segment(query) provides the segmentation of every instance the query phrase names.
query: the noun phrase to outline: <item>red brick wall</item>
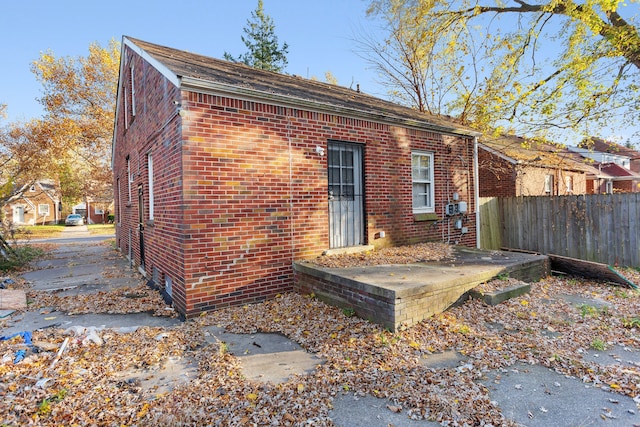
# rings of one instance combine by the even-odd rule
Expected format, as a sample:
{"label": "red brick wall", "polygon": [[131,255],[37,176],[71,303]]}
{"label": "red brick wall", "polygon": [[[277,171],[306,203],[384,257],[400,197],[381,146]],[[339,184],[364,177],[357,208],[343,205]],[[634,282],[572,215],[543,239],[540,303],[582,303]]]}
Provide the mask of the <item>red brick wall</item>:
{"label": "red brick wall", "polygon": [[478,152],[479,174],[479,197],[512,197],[517,195],[516,184],[516,173],[514,165],[501,157],[479,148]]}
{"label": "red brick wall", "polygon": [[[130,124],[125,125],[125,105],[121,86],[114,159],[114,176],[116,227],[117,245],[124,254],[132,253],[132,263],[140,266],[140,257],[137,185],[143,185],[144,207],[145,271],[150,279],[156,268],[158,284],[163,286],[167,274],[173,284],[173,302],[182,313],[186,304],[184,272],[184,241],[185,227],[183,219],[182,182],[182,143],[180,135],[181,123],[174,101],[181,101],[180,91],[159,73],[127,48],[122,60],[128,60],[123,68],[126,72],[131,62],[134,66],[134,74],[136,114]],[[149,188],[147,155],[150,151],[153,155],[154,169],[154,221],[149,220]],[[127,155],[130,160],[132,180],[129,193],[126,161]]]}
{"label": "red brick wall", "polygon": [[[126,199],[126,155],[130,156],[136,174],[132,188],[132,203],[123,205],[117,243],[124,252],[128,251],[128,234],[131,229],[133,259],[139,263],[136,186],[143,183],[148,204],[146,152],[152,151],[154,160],[155,220],[145,228],[145,270],[149,276],[155,270],[160,278],[172,278],[174,306],[188,318],[201,311],[260,301],[293,288],[293,261],[317,256],[329,248],[327,186],[327,157],[318,155],[314,148],[319,145],[326,150],[329,139],[364,144],[365,234],[367,242],[378,246],[404,244],[430,240],[444,240],[472,246],[476,245],[473,191],[472,140],[333,115],[199,93],[182,92],[182,103],[187,115],[172,118],[173,100],[181,98],[175,88],[150,67],[136,62],[136,98],[139,102],[137,116],[126,132],[122,113],[118,125],[115,175],[121,177],[119,198]],[[463,219],[469,233],[463,235],[449,222],[417,221],[412,212],[411,149],[434,151],[436,214],[442,221],[444,206],[456,191],[468,205],[468,213]],[[381,230],[386,232],[386,238],[374,239]]]}

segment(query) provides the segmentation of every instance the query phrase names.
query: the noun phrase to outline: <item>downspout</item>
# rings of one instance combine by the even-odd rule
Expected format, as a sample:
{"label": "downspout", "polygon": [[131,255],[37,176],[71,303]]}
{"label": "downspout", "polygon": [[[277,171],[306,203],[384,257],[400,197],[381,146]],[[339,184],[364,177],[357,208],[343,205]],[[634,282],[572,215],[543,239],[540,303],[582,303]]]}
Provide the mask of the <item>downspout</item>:
{"label": "downspout", "polygon": [[474,135],[473,142],[473,164],[474,186],[474,204],[475,208],[476,230],[476,246],[479,250],[481,248],[480,233],[480,221],[479,198],[479,180],[478,151],[478,137]]}

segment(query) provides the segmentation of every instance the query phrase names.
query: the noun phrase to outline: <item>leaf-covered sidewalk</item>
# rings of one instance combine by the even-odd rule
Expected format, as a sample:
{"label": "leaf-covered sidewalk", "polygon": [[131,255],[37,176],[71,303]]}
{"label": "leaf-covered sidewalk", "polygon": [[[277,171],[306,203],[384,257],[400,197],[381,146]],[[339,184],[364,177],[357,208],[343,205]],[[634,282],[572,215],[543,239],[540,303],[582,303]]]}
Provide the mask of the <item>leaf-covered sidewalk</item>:
{"label": "leaf-covered sidewalk", "polygon": [[[640,352],[640,296],[636,291],[572,278],[551,278],[533,284],[531,293],[490,308],[476,299],[394,334],[308,296],[286,294],[262,304],[227,309],[205,315],[172,328],[140,328],[134,331],[97,330],[101,343],[86,339],[87,333],[52,328],[33,332],[33,346],[25,346],[21,336],[0,342],[0,397],[2,401],[0,419],[5,425],[116,425],[332,425],[329,415],[333,399],[343,394],[370,395],[390,399],[389,410],[398,411],[413,419],[429,419],[453,425],[508,425],[499,407],[490,401],[487,388],[480,383],[490,370],[508,367],[520,362],[543,365],[586,382],[631,397],[640,404],[640,365],[598,365],[584,355],[595,349],[621,348]],[[208,325],[221,326],[238,333],[273,332],[282,333],[325,361],[312,374],[294,377],[282,385],[245,380],[238,358],[228,353],[226,344],[205,337]],[[90,311],[112,312],[117,305],[127,311],[154,309],[163,314],[162,299],[142,287],[91,298]],[[468,358],[465,369],[433,369],[423,362],[432,354],[452,350]],[[76,310],[88,301],[33,295],[36,305]],[[190,371],[190,376],[178,380],[167,371],[170,364]],[[26,349],[26,359],[14,364],[17,350]],[[120,298],[126,305],[113,304]],[[59,350],[67,338],[67,348]]]}

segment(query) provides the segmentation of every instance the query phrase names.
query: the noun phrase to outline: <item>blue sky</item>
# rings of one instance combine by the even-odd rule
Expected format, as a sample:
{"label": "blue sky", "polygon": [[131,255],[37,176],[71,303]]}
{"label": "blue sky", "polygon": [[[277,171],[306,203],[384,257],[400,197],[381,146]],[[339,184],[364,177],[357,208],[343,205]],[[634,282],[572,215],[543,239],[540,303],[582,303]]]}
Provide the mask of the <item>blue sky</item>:
{"label": "blue sky", "polygon": [[[56,57],[85,56],[92,41],[106,47],[113,37],[120,42],[123,34],[150,42],[222,59],[225,50],[235,56],[245,52],[246,48],[240,38],[252,11],[256,9],[258,0],[183,0],[177,1],[109,0],[105,1],[85,0],[10,0],[3,3],[0,15],[0,56],[4,59],[0,70],[0,104],[8,104],[8,121],[24,121],[41,116],[42,110],[36,98],[42,95],[42,87],[30,70],[30,64],[39,57],[40,52],[51,50]],[[366,62],[355,53],[357,47],[353,39],[364,30],[375,34],[376,24],[365,15],[368,0],[264,0],[264,11],[273,19],[279,42],[287,42],[289,48],[287,73],[324,80],[325,72],[330,71],[342,86],[360,83],[361,91],[384,98],[384,90],[375,84],[375,76]]]}

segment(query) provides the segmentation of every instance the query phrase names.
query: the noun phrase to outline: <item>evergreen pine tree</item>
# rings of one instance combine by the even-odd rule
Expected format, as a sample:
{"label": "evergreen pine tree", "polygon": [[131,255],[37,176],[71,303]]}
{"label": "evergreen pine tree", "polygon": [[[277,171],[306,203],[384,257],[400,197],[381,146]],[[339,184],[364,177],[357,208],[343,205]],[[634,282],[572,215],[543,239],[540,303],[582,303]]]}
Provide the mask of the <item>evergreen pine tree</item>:
{"label": "evergreen pine tree", "polygon": [[240,62],[255,68],[271,71],[279,72],[283,72],[287,64],[288,46],[286,42],[279,48],[278,39],[275,33],[275,26],[271,17],[265,14],[263,8],[263,1],[259,0],[257,9],[251,13],[251,19],[247,21],[247,26],[243,29],[244,35],[240,37],[249,51],[236,58],[225,51],[224,58],[229,61]]}

